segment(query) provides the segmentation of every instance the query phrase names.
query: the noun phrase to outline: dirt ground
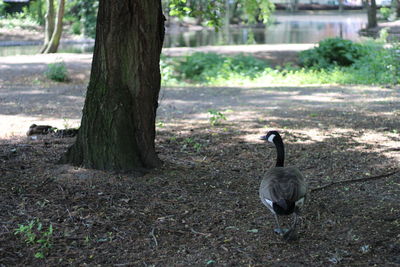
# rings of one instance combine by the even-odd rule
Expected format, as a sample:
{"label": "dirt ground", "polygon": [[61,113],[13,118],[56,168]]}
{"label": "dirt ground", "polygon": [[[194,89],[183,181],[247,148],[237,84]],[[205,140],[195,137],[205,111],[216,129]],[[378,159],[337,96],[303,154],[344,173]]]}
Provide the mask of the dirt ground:
{"label": "dirt ground", "polygon": [[[368,86],[267,86],[259,88],[247,87],[163,87],[160,96],[156,144],[163,166],[141,177],[125,174],[105,172],[57,164],[59,158],[73,142],[73,138],[40,137],[36,140],[28,139],[25,134],[31,124],[49,124],[60,128],[78,126],[90,69],[91,55],[52,55],[0,57],[0,266],[53,266],[76,265],[139,266],[400,266],[400,148],[400,93],[398,87],[387,88]],[[258,187],[264,171],[274,165],[275,149],[257,139],[269,129],[277,129],[282,133],[287,149],[287,164],[298,166],[308,180],[312,191],[303,211],[297,239],[286,243],[273,232],[274,218],[258,199]],[[65,60],[71,79],[67,84],[48,81],[43,74],[46,64],[58,60]],[[220,111],[228,118],[213,127],[210,123],[210,108]],[[362,180],[338,184],[321,188],[334,182],[360,179]],[[46,234],[51,224],[52,234]],[[46,258],[40,259],[41,252]]]}

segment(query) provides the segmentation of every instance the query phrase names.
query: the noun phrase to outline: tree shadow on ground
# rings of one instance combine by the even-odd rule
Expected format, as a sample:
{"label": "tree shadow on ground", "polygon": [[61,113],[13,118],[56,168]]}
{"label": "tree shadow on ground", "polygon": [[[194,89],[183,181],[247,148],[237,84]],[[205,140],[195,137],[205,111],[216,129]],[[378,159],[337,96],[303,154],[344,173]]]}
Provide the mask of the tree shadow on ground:
{"label": "tree shadow on ground", "polygon": [[[397,90],[348,87],[278,88],[193,88],[171,88],[166,91],[161,101],[156,147],[164,166],[139,177],[130,174],[99,171],[55,164],[74,140],[49,137],[37,140],[23,140],[18,142],[0,141],[0,206],[0,265],[58,265],[63,264],[84,265],[153,265],[157,266],[196,265],[270,265],[283,266],[294,265],[317,266],[336,264],[351,265],[374,265],[400,264],[399,222],[400,178],[399,173],[381,179],[334,186],[312,193],[303,212],[297,240],[287,244],[273,233],[274,219],[258,198],[258,186],[265,170],[274,165],[275,149],[257,138],[270,129],[278,129],[283,135],[287,150],[287,164],[299,166],[313,188],[339,181],[388,173],[399,165],[398,134],[392,130],[399,129]],[[24,237],[13,233],[18,224],[25,224],[38,219],[46,228],[52,223],[54,230],[50,248],[44,250],[45,259],[34,258],[35,253],[41,250],[40,244],[26,242]],[[211,126],[209,109],[221,110],[228,118]],[[389,98],[391,105],[385,103]]]}
{"label": "tree shadow on ground", "polygon": [[[192,124],[184,120],[178,124],[168,123],[158,130],[157,147],[164,164],[162,168],[150,172],[143,177],[90,170],[55,164],[58,158],[74,140],[68,139],[50,139],[14,144],[3,143],[0,148],[2,186],[0,195],[2,204],[0,241],[3,245],[0,255],[3,264],[32,265],[42,263],[50,265],[64,263],[72,264],[177,265],[296,265],[318,266],[337,263],[352,265],[399,263],[399,243],[398,238],[400,178],[399,173],[383,179],[328,188],[311,194],[303,213],[297,241],[286,243],[273,233],[274,219],[258,198],[258,186],[264,171],[274,164],[276,150],[268,144],[246,137],[258,135],[252,120],[225,122],[212,127],[207,120]],[[336,132],[317,140],[310,134],[300,134],[295,127],[281,131],[288,151],[287,164],[299,166],[313,188],[335,181],[363,177],[387,172],[397,166],[398,161],[383,154],[377,144],[360,140],[361,131],[349,129],[344,132]],[[26,224],[37,218],[47,227],[51,222],[54,228],[52,244],[44,260],[35,259],[34,254],[41,248],[36,244],[25,243],[22,237],[13,233],[18,224]]]}

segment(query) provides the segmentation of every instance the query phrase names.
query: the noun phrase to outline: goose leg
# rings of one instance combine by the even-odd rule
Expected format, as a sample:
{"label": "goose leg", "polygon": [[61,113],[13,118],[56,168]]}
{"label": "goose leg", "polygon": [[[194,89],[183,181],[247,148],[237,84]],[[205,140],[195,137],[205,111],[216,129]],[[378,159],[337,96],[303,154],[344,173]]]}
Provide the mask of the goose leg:
{"label": "goose leg", "polygon": [[284,232],[280,226],[279,219],[278,221],[278,217],[275,213],[274,215],[277,226],[278,227],[274,229],[274,232],[278,234],[283,235],[284,233]]}
{"label": "goose leg", "polygon": [[295,230],[295,229],[297,225],[298,215],[295,211],[294,216],[294,221],[290,228],[290,231]]}
{"label": "goose leg", "polygon": [[294,214],[294,219],[293,223],[288,231],[283,235],[284,239],[289,240],[293,239],[293,238],[295,235],[296,225],[297,227],[298,215],[296,211]]}

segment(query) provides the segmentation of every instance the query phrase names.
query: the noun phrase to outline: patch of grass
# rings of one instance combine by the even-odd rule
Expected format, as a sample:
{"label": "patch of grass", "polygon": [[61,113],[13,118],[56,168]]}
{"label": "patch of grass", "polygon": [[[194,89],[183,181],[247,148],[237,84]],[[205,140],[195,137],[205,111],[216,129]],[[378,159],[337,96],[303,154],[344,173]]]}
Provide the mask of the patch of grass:
{"label": "patch of grass", "polygon": [[45,73],[46,77],[52,80],[60,82],[64,82],[68,80],[68,74],[66,66],[67,65],[63,62],[58,62],[54,63],[48,64],[47,69]]}
{"label": "patch of grass", "polygon": [[398,84],[400,80],[400,45],[396,43],[391,44],[390,48],[385,47],[383,42],[370,41],[360,44],[355,44],[349,41],[336,38],[321,42],[320,47],[303,53],[303,61],[305,66],[299,67],[288,66],[273,68],[269,67],[266,62],[248,56],[240,55],[231,57],[208,53],[198,53],[182,58],[161,59],[161,68],[163,76],[163,84],[172,85],[185,85],[202,84],[224,86],[239,86],[243,85],[254,86],[263,86],[273,84],[295,85],[316,84],[352,84],[377,85]]}
{"label": "patch of grass", "polygon": [[30,221],[28,224],[20,224],[18,228],[14,230],[14,235],[20,235],[25,243],[30,246],[34,247],[36,251],[34,257],[40,259],[44,258],[48,251],[52,246],[52,242],[53,228],[51,223],[48,228],[44,229],[43,225],[38,219]]}

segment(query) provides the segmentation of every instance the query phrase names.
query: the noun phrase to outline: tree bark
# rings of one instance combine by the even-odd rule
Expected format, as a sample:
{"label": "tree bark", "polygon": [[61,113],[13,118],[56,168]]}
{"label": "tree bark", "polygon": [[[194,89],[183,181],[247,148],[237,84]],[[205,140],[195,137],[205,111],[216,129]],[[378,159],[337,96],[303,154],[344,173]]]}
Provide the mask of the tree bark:
{"label": "tree bark", "polygon": [[47,47],[50,41],[52,35],[54,31],[55,25],[55,15],[54,4],[54,0],[47,0],[47,10],[45,16],[45,33],[44,44],[40,52],[43,53]]}
{"label": "tree bark", "polygon": [[[40,53],[55,53],[57,52],[62,33],[63,24],[63,20],[65,8],[65,0],[59,0],[58,5],[56,22],[54,23],[53,21],[53,30],[51,36],[50,34],[51,38],[47,43],[45,39],[45,44],[42,49]],[[51,0],[47,2],[54,2]],[[53,7],[53,13],[54,11],[54,5]],[[54,14],[53,17],[54,19]]]}
{"label": "tree bark", "polygon": [[160,162],[155,151],[155,123],[161,77],[159,67],[159,63],[164,34],[164,19],[160,0],[120,0],[116,1],[100,0],[97,24],[95,45],[90,80],[87,92],[80,129],[75,143],[61,159],[61,163],[68,163],[89,168],[119,171],[135,171],[152,168],[159,166]]}
{"label": "tree bark", "polygon": [[342,0],[338,0],[338,9],[340,13],[343,12],[344,8],[344,1]]}
{"label": "tree bark", "polygon": [[376,0],[369,0],[368,3],[367,9],[368,19],[367,29],[372,28],[377,27],[377,9]]}

